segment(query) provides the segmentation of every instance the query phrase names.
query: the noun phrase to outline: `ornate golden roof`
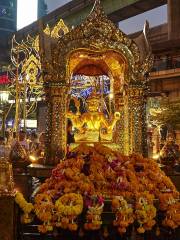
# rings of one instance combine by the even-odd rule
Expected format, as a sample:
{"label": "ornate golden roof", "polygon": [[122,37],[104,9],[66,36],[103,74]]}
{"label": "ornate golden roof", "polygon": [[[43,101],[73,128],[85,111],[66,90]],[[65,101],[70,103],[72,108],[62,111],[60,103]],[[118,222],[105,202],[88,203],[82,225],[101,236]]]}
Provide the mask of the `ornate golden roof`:
{"label": "ornate golden roof", "polygon": [[[113,51],[120,54],[124,58],[127,63],[128,69],[133,75],[132,79],[140,79],[139,74],[142,75],[149,69],[150,65],[151,54],[149,53],[144,55],[141,53],[148,52],[143,50],[140,45],[139,47],[139,42],[131,39],[114,25],[107,17],[104,12],[99,0],[96,0],[94,6],[92,10],[86,19],[78,26],[73,29],[62,36],[56,41],[51,38],[44,37],[44,42],[51,41],[51,44],[46,44],[46,51],[43,60],[44,64],[44,68],[50,73],[45,76],[45,81],[60,81],[67,82],[70,74],[69,67],[69,63],[71,55],[75,52],[83,50],[90,51],[98,53],[103,52]],[[149,46],[144,45],[145,49]],[[149,43],[146,41],[147,45]]]}

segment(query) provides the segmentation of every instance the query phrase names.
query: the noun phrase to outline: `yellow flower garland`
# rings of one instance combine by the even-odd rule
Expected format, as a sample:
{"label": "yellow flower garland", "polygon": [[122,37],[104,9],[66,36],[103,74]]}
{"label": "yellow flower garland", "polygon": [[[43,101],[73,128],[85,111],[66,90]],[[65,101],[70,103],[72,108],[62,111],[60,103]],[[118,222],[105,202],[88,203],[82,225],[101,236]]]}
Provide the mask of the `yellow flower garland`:
{"label": "yellow flower garland", "polygon": [[151,230],[153,226],[154,226],[156,222],[154,219],[156,216],[156,209],[153,205],[153,202],[154,196],[148,193],[145,192],[140,194],[139,195],[137,198],[135,216],[136,214],[136,218],[139,224],[139,228],[137,229],[138,233],[143,233],[147,230]]}
{"label": "yellow flower garland", "polygon": [[102,220],[101,215],[103,211],[104,203],[100,204],[99,203],[92,206],[89,206],[88,209],[86,216],[86,223],[84,224],[84,228],[87,230],[96,230],[100,229],[102,224]]}
{"label": "yellow flower garland", "polygon": [[56,208],[59,214],[67,216],[77,216],[81,214],[83,209],[83,199],[81,195],[80,194],[72,193],[68,193],[70,194],[65,194],[57,200],[56,200],[55,204],[55,208]]}
{"label": "yellow flower garland", "polygon": [[72,193],[67,193],[69,194],[65,194],[58,199],[55,203],[55,210],[57,211],[57,215],[58,221],[56,224],[57,227],[61,227],[62,228],[67,229],[67,228],[72,231],[76,231],[78,227],[78,225],[74,222],[77,217],[77,216],[81,214],[83,210],[83,198],[80,194]]}
{"label": "yellow flower garland", "polygon": [[51,198],[46,194],[39,194],[35,199],[35,203],[34,208],[35,206],[35,212],[37,216],[41,221],[45,221],[46,222],[50,221],[52,217],[53,205]]}
{"label": "yellow flower garland", "polygon": [[45,193],[39,193],[35,198],[35,202],[34,206],[36,215],[42,222],[43,220],[43,225],[39,225],[38,228],[39,231],[43,233],[48,232],[46,231],[51,231],[53,230],[53,226],[51,222],[51,221],[53,217],[54,205],[52,201],[51,196]]}
{"label": "yellow flower garland", "polygon": [[116,218],[113,222],[113,225],[117,227],[118,227],[118,232],[121,234],[125,233],[128,226],[134,222],[134,218],[133,209],[122,196],[120,196],[112,199],[112,209],[116,214]]}
{"label": "yellow flower garland", "polygon": [[15,201],[23,211],[24,213],[21,219],[23,223],[30,223],[32,220],[33,219],[29,217],[29,215],[34,208],[32,204],[27,202],[24,197],[22,193],[18,192],[16,192],[15,199]]}

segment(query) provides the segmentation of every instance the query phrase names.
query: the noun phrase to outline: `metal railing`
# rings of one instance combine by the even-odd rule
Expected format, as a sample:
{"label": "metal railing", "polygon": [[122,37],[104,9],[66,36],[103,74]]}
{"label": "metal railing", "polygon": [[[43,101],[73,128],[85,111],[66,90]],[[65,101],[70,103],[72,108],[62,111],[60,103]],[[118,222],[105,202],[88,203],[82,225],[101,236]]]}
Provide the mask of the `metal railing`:
{"label": "metal railing", "polygon": [[155,58],[154,63],[154,65],[151,71],[151,72],[155,72],[167,70],[180,68],[180,54],[179,56],[175,56],[171,57],[168,56],[164,56],[160,58]]}

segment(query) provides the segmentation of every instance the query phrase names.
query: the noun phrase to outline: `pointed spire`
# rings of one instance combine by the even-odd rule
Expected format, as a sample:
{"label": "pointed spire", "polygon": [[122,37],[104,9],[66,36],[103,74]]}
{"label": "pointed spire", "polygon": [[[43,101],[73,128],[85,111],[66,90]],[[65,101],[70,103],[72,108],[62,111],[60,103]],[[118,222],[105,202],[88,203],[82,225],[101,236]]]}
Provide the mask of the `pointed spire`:
{"label": "pointed spire", "polygon": [[101,15],[105,15],[104,10],[101,4],[101,0],[95,0],[93,7],[89,15],[89,16],[94,18],[95,17]]}
{"label": "pointed spire", "polygon": [[92,11],[96,8],[102,8],[101,5],[101,0],[95,0],[92,10]]}
{"label": "pointed spire", "polygon": [[150,44],[148,40],[148,35],[150,30],[149,26],[149,22],[146,20],[144,25],[143,32],[146,44],[146,46],[149,52],[151,52],[151,48]]}
{"label": "pointed spire", "polygon": [[143,32],[146,37],[149,32],[149,22],[146,20],[144,25]]}

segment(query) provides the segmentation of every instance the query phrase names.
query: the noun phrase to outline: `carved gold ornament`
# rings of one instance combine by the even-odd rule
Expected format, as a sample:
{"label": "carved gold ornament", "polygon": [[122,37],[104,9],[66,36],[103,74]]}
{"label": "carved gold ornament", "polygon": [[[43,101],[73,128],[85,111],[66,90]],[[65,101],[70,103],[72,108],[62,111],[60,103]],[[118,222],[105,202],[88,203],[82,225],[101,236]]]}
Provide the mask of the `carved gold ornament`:
{"label": "carved gold ornament", "polygon": [[63,35],[67,34],[69,31],[68,27],[67,27],[62,19],[60,19],[56,25],[52,28],[52,31],[50,28],[48,24],[47,25],[45,29],[44,28],[44,33],[53,38],[58,38],[62,36]]}

